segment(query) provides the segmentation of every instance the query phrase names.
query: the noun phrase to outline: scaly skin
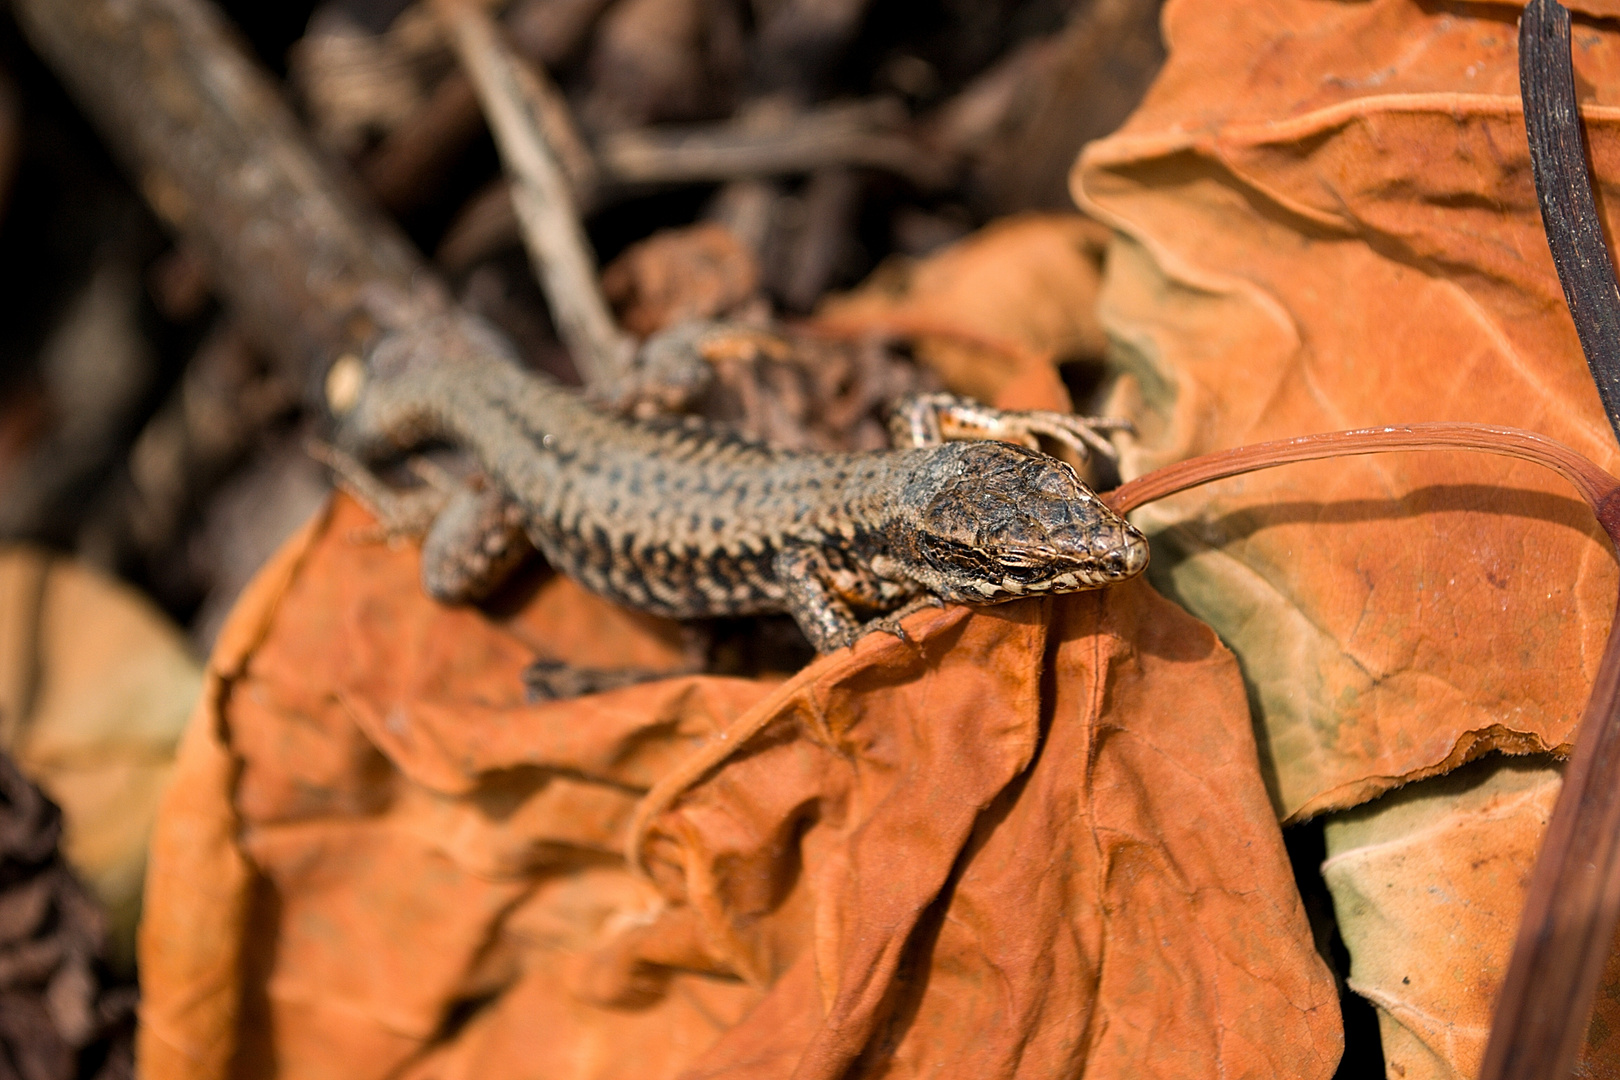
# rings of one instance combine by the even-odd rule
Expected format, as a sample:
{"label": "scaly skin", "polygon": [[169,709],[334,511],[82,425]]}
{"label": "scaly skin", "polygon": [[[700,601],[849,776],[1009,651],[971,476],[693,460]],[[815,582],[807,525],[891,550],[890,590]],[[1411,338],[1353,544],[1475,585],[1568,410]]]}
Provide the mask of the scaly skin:
{"label": "scaly skin", "polygon": [[465,316],[446,315],[429,348],[418,330],[409,341],[385,338],[372,352],[365,385],[339,436],[344,447],[370,459],[433,439],[446,439],[474,453],[497,491],[516,504],[524,530],[555,568],[617,602],[677,619],[789,611],[821,652],[847,645],[862,632],[857,614],[883,614],[922,597],[983,605],[1027,595],[1102,587],[1134,576],[1146,568],[1147,544],[1139,532],[1105,506],[1065,462],[1004,442],[965,442],[865,453],[790,453],[747,443],[694,423],[633,421],[596,408],[578,392],[517,366],[496,337]]}

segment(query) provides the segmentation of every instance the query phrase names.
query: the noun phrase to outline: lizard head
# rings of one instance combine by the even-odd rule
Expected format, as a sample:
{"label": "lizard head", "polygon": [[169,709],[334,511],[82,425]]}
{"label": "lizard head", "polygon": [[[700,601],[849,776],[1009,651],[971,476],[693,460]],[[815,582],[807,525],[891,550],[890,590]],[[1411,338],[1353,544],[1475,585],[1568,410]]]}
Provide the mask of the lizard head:
{"label": "lizard head", "polygon": [[922,454],[900,491],[889,553],[903,564],[903,573],[947,601],[977,604],[994,603],[1028,595],[1080,591],[1117,583],[1139,574],[1148,565],[1148,542],[1138,530],[1103,503],[1066,462],[1007,442],[950,442]]}

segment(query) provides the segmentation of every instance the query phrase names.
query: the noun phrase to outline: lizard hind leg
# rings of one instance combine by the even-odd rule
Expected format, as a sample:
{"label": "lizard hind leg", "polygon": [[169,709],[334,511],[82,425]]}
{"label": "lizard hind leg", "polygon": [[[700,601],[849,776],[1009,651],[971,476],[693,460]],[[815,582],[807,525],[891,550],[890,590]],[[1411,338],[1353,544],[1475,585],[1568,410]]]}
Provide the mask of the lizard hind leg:
{"label": "lizard hind leg", "polygon": [[474,602],[484,599],[508,579],[516,568],[534,554],[535,550],[525,530],[523,513],[518,505],[488,483],[462,483],[452,489],[442,509],[422,540],[421,577],[425,593],[442,602]]}
{"label": "lizard hind leg", "polygon": [[565,700],[679,676],[699,674],[709,669],[709,654],[712,641],[708,629],[700,624],[682,624],[683,656],[675,665],[656,669],[642,668],[599,668],[575,666],[560,660],[544,658],[534,660],[524,671],[523,678],[529,702]]}
{"label": "lizard hind leg", "polygon": [[826,654],[852,644],[860,636],[861,627],[848,603],[829,586],[832,569],[823,551],[813,546],[796,546],[783,549],[775,557],[774,574],[785,590],[786,607],[817,653]]}
{"label": "lizard hind leg", "polygon": [[366,538],[392,543],[405,539],[416,539],[425,535],[447,504],[451,491],[432,482],[404,489],[397,488],[384,481],[368,466],[347,452],[316,439],[307,444],[308,453],[331,470],[334,484],[366,508],[377,520],[376,530],[366,530]]}
{"label": "lizard hind leg", "polygon": [[491,594],[533,551],[518,506],[480,478],[465,481],[428,458],[414,457],[407,464],[423,483],[400,490],[383,481],[372,470],[346,452],[321,443],[313,443],[309,452],[333,470],[335,483],[362,504],[378,519],[375,533],[365,538],[393,541],[418,538],[422,541],[421,574],[424,591],[441,602],[476,602]]}
{"label": "lizard hind leg", "polygon": [[684,674],[696,674],[702,667],[686,671],[657,671],[638,669],[611,669],[581,668],[550,660],[536,660],[523,671],[523,680],[530,703],[572,699]]}
{"label": "lizard hind leg", "polygon": [[[808,545],[784,549],[776,558],[775,571],[785,590],[787,609],[818,653],[827,653],[852,644],[871,631],[884,631],[909,642],[900,620],[925,606],[942,606],[942,601],[930,593],[913,594],[910,588],[901,589],[885,584],[857,566],[836,566],[823,549]],[[862,623],[857,617],[850,601],[864,609],[894,609]]]}

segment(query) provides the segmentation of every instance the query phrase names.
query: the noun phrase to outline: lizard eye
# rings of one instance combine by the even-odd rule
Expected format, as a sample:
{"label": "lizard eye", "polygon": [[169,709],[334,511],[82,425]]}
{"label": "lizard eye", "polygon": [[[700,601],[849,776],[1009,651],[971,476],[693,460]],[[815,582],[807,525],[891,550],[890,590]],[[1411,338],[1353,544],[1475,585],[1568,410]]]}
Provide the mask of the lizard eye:
{"label": "lizard eye", "polygon": [[1000,567],[1006,579],[1025,584],[1031,584],[1045,580],[1052,576],[1051,563],[1046,559],[1023,562],[1001,561]]}

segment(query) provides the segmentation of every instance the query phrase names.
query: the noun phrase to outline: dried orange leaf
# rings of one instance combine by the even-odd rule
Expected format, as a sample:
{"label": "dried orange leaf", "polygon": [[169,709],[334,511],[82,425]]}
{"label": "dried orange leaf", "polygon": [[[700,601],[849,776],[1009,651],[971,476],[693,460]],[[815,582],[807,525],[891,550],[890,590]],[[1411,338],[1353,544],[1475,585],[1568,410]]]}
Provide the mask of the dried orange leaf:
{"label": "dried orange leaf", "polygon": [[[911,642],[876,634],[781,683],[681,676],[567,702],[525,703],[519,674],[534,649],[597,664],[605,650],[676,664],[666,625],[626,614],[552,576],[506,620],[429,602],[416,585],[416,553],[360,540],[365,515],[341,499],[263,573],[225,630],[159,826],[143,950],[142,1070],[172,1078],[228,1076],[232,1060],[271,1061],[296,1076],[652,1078],[682,1076],[1028,1075],[1047,1076],[1332,1075],[1341,1041],[1332,977],[1315,953],[1257,765],[1237,666],[1210,632],[1141,584],[1060,600],[920,613],[908,623]],[[639,877],[621,856],[630,835],[653,875]]]}
{"label": "dried orange leaf", "polygon": [[25,545],[0,546],[0,745],[64,809],[64,853],[109,912],[111,956],[120,965],[132,964],[148,840],[182,729],[202,686],[201,668],[178,629],[138,593],[82,565]]}
{"label": "dried orange leaf", "polygon": [[[417,585],[417,552],[361,540],[371,522],[354,504],[341,499],[331,517],[315,521],[260,574],[222,633],[157,831],[142,941],[143,1019],[138,1053],[146,1075],[224,1077],[234,1056],[271,1061],[290,1076],[390,1076],[426,1049],[455,1010],[519,979],[525,957],[552,958],[557,945],[593,939],[604,922],[639,918],[656,896],[618,864],[624,826],[642,789],[770,687],[737,679],[673,679],[568,703],[526,704],[520,672],[536,653],[584,666],[674,667],[683,661],[673,625],[617,609],[562,578],[547,578],[509,621],[431,603]],[[561,1048],[647,1033],[647,1018],[586,1012],[574,1043],[562,1028],[547,1034]],[[697,1008],[684,1000],[670,1008],[687,1019],[668,1050],[677,1065],[694,1030],[727,1007]],[[722,985],[707,997],[749,999],[747,989]],[[590,1075],[645,1076],[628,1053],[621,1070]]]}
{"label": "dried orange leaf", "polygon": [[1106,341],[1094,312],[1106,231],[1077,215],[1033,214],[1004,219],[920,262],[893,261],[881,267],[858,291],[826,301],[817,312],[817,323],[831,330],[888,332],[914,338],[917,354],[954,390],[1006,408],[1069,409],[1068,394],[1051,365],[1062,360],[1100,356]]}
{"label": "dried orange leaf", "polygon": [[1256,772],[1247,710],[1230,656],[1206,629],[1138,582],[1103,592],[922,616],[908,625],[918,647],[876,635],[811,667],[737,724],[753,737],[722,757],[652,827],[652,863],[676,914],[695,908],[712,953],[750,981],[774,984],[756,1011],[727,1034],[693,1075],[737,1077],[874,1075],[1154,1077],[1331,1075],[1340,1051],[1339,1016],[1327,974],[1306,939],[1300,906]]}
{"label": "dried orange leaf", "polygon": [[711,318],[729,313],[755,296],[761,276],[754,256],[724,227],[711,222],[662,231],[628,249],[604,270],[601,285],[621,324],[633,334],[644,337],[687,320]]}
{"label": "dried orange leaf", "polygon": [[[1340,428],[1429,420],[1468,420],[1525,426],[1566,442],[1612,470],[1620,461],[1565,310],[1537,213],[1519,104],[1512,5],[1441,9],[1404,0],[1348,5],[1299,0],[1256,6],[1189,0],[1166,10],[1170,60],[1145,104],[1121,132],[1088,148],[1073,178],[1084,207],[1120,232],[1110,254],[1101,310],[1126,373],[1116,404],[1136,419],[1144,439],[1126,458],[1127,473],[1241,443]],[[1159,536],[1155,579],[1214,627],[1240,656],[1260,714],[1263,750],[1278,814],[1289,820],[1363,801],[1404,780],[1443,771],[1494,746],[1512,752],[1565,748],[1590,684],[1617,586],[1614,560],[1587,513],[1555,477],[1529,466],[1463,455],[1417,454],[1289,467],[1190,493],[1145,511],[1141,521]],[[1620,36],[1610,24],[1577,26],[1576,78],[1594,100],[1587,116],[1598,180],[1610,208],[1620,205]]]}
{"label": "dried orange leaf", "polygon": [[[1460,1080],[1478,1075],[1494,1007],[1514,941],[1528,878],[1560,786],[1560,771],[1543,758],[1505,762],[1494,756],[1448,775],[1418,784],[1326,821],[1328,859],[1322,868],[1352,961],[1349,985],[1377,1006],[1388,1074],[1412,1080]],[[1583,1076],[1620,1074],[1620,961],[1620,954],[1610,961],[1587,1038]]]}

